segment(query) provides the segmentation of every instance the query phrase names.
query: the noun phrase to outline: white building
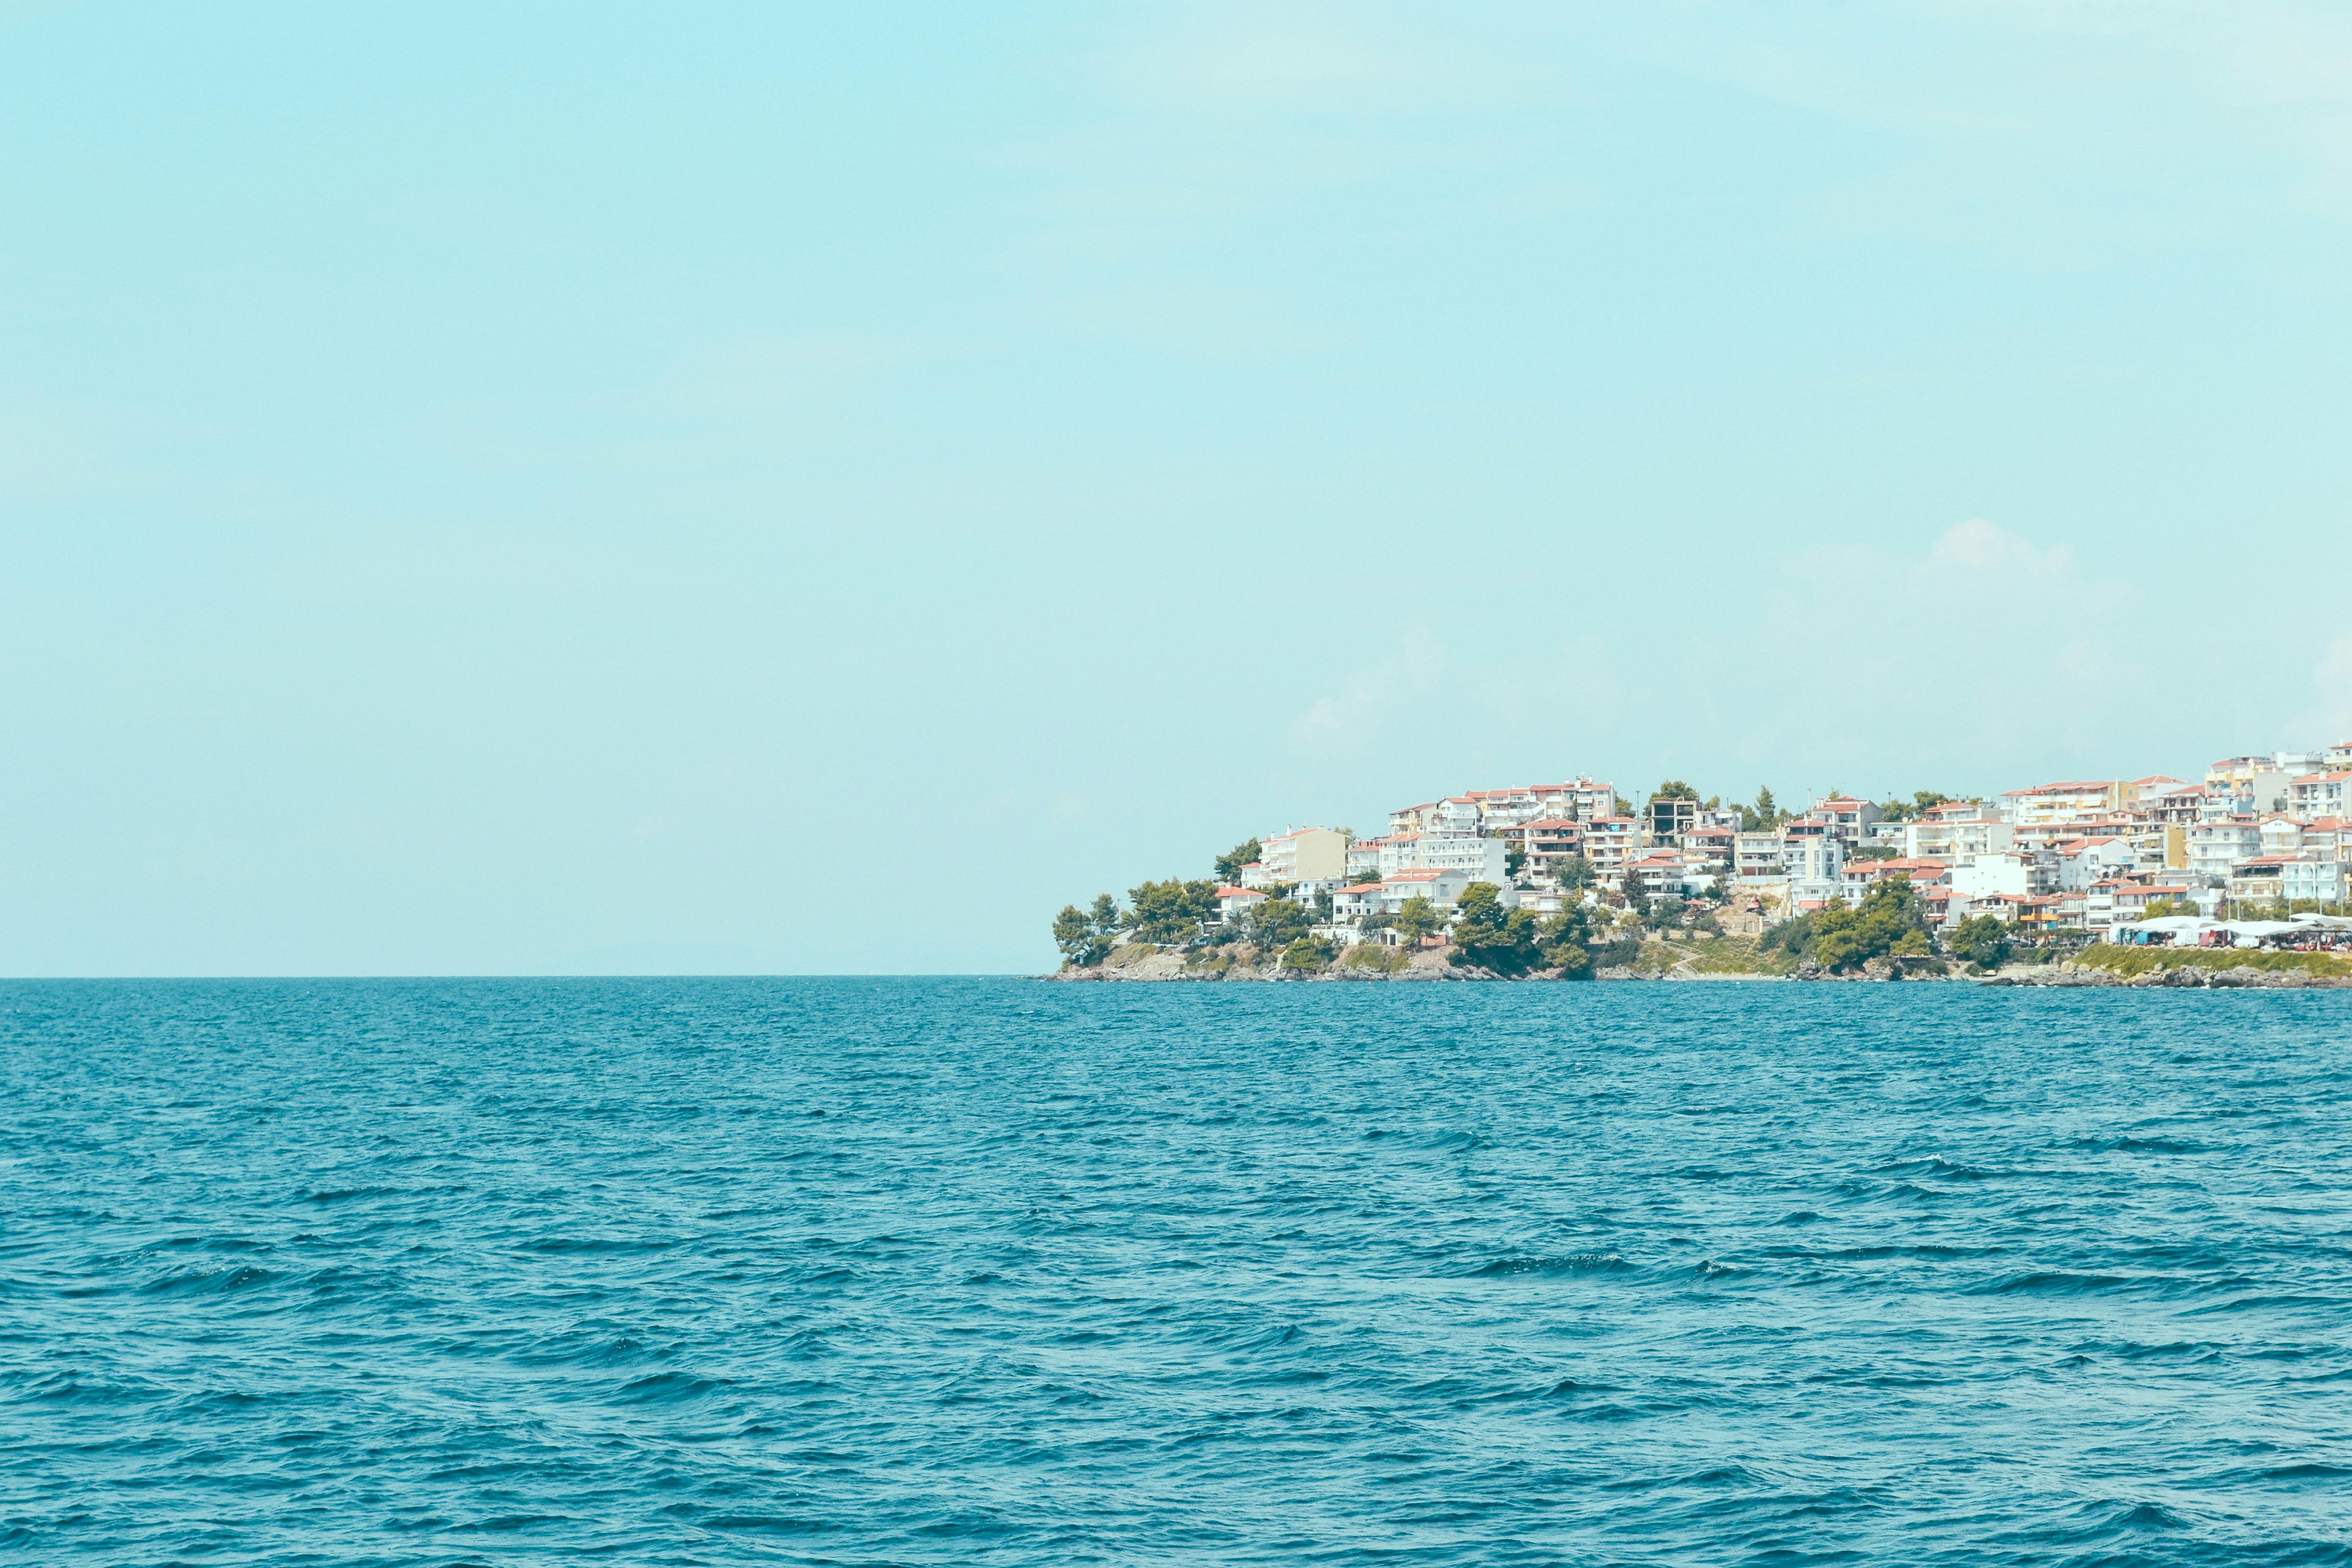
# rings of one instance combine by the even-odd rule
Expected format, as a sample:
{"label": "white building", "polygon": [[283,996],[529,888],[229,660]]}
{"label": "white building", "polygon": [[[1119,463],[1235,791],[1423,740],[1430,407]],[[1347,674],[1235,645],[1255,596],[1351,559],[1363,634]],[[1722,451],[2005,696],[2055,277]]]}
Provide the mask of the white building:
{"label": "white building", "polygon": [[2021,900],[2036,895],[2033,858],[2011,852],[1978,855],[1957,859],[1952,866],[1949,884],[1955,898],[1968,899],[1972,904],[1993,895],[2005,895]]}
{"label": "white building", "polygon": [[1393,914],[1410,898],[1420,895],[1440,908],[1452,908],[1471,882],[1485,879],[1456,871],[1430,868],[1401,871],[1381,880],[1376,896],[1380,912]]}
{"label": "white building", "polygon": [[1506,868],[1508,845],[1502,839],[1471,836],[1424,834],[1417,839],[1413,870],[1461,873],[1468,880],[1484,880],[1502,888],[1507,881]]}
{"label": "white building", "polygon": [[1934,811],[1903,827],[1903,852],[1906,859],[1935,858],[1951,861],[1962,857],[2005,852],[2014,847],[2015,827],[1999,820],[1993,807],[1971,807],[1968,815],[1937,816]]}
{"label": "white building", "polygon": [[1501,886],[1507,880],[1506,868],[1508,846],[1505,840],[1472,835],[1422,832],[1391,835],[1382,841],[1376,869],[1383,881],[1402,873],[1433,870],[1460,871],[1472,880],[1487,880]]}
{"label": "white building", "polygon": [[2294,780],[2290,788],[2287,813],[2304,821],[2345,815],[2352,809],[2352,768],[2308,774]]}
{"label": "white building", "polygon": [[1262,889],[1224,885],[1216,890],[1221,918],[1229,921],[1237,920],[1271,896]]}
{"label": "white building", "polygon": [[2234,868],[2262,853],[2261,828],[2251,817],[2233,817],[2191,825],[2187,831],[2187,868],[2192,878],[2215,886],[2226,884]]}
{"label": "white building", "polygon": [[1874,803],[1853,797],[1839,796],[1819,801],[1804,815],[1826,820],[1842,842],[1850,847],[1859,842],[1868,829],[1881,820],[1884,812]]}
{"label": "white building", "polygon": [[2060,827],[2110,817],[2121,809],[2125,786],[2121,781],[2059,781],[2022,790],[2006,792],[2000,800],[2007,818],[2017,829]]}
{"label": "white building", "polygon": [[1843,843],[1832,833],[1822,832],[1789,837],[1783,840],[1789,886],[1787,896],[1792,908],[1825,903],[1841,896],[1844,855]]}
{"label": "white building", "polygon": [[1431,818],[1423,830],[1427,833],[1467,836],[1480,834],[1485,830],[1484,813],[1478,802],[1469,796],[1449,797],[1438,804]]}
{"label": "white building", "polygon": [[2068,891],[2081,891],[2098,882],[2135,869],[2140,858],[2126,839],[2114,837],[2099,837],[2068,841],[2056,847],[2053,852],[2058,889]]}
{"label": "white building", "polygon": [[2209,801],[2225,802],[2230,815],[2259,815],[2286,810],[2295,776],[2312,771],[2308,768],[2284,769],[2278,765],[2276,752],[2222,759],[2210,767],[2206,780]]}
{"label": "white building", "polygon": [[1739,883],[1750,885],[1784,879],[1788,873],[1782,835],[1777,831],[1740,832],[1734,841],[1733,875]]}
{"label": "white building", "polygon": [[2315,900],[2326,905],[2341,904],[2347,900],[2347,865],[2342,861],[2299,858],[2284,863],[2280,868],[2280,897],[2289,900]]}

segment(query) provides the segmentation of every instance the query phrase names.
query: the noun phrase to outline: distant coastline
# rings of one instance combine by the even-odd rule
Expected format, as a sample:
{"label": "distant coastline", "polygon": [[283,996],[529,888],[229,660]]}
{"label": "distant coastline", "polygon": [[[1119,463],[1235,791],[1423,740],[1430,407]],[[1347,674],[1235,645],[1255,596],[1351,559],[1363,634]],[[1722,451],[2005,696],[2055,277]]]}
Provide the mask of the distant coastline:
{"label": "distant coastline", "polygon": [[[2148,949],[2091,949],[2057,963],[2011,963],[1983,973],[1939,960],[1874,960],[1854,972],[1834,972],[1811,964],[1775,965],[1748,943],[1644,943],[1631,963],[1606,963],[1580,975],[1547,969],[1510,974],[1470,963],[1452,945],[1403,953],[1391,949],[1385,963],[1306,968],[1286,966],[1281,954],[1222,954],[1206,963],[1182,950],[1139,945],[1118,949],[1099,966],[1071,966],[1036,978],[1059,984],[1246,983],[1280,984],[1549,982],[1583,978],[1601,982],[1783,982],[1854,984],[1932,981],[2003,987],[2215,989],[2352,989],[2352,964],[2327,955]],[[1743,945],[1755,956],[1743,964]]]}

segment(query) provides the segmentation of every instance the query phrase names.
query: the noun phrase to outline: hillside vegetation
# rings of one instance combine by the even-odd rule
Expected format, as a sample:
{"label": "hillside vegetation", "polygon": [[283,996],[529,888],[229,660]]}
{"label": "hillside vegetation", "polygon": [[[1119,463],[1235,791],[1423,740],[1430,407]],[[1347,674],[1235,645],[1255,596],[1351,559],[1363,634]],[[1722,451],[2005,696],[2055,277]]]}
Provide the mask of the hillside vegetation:
{"label": "hillside vegetation", "polygon": [[2332,977],[2352,977],[2352,960],[2328,953],[2221,949],[2188,949],[2130,946],[2099,943],[2083,949],[2073,960],[2079,966],[2101,969],[2128,978],[2164,970],[2193,967],[2220,971],[2246,967],[2264,973],[2298,973]]}

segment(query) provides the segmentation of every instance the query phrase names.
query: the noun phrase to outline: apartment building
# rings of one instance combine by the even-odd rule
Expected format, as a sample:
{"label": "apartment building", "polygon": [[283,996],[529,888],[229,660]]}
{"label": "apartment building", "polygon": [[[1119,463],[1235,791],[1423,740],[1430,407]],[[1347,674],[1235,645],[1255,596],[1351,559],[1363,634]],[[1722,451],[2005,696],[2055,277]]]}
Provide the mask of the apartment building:
{"label": "apartment building", "polygon": [[1499,888],[1508,885],[1507,868],[1507,844],[1499,837],[1448,834],[1423,834],[1415,838],[1410,868],[1413,871],[1458,872],[1467,879],[1487,881]]}
{"label": "apartment building", "polygon": [[1689,829],[1683,835],[1681,851],[1687,865],[1709,877],[1727,876],[1731,873],[1735,844],[1739,836],[1734,827],[1702,825]]}
{"label": "apartment building", "polygon": [[1950,861],[1964,856],[2005,852],[2014,847],[2015,827],[1999,819],[1994,807],[1971,805],[1948,815],[1939,807],[1904,826],[1903,852],[1906,858],[1937,858]]}
{"label": "apartment building", "polygon": [[1975,903],[1998,893],[2023,899],[2053,890],[2042,885],[2034,857],[2012,852],[1969,856],[1953,863],[1948,881],[1954,895]]}
{"label": "apartment building", "polygon": [[1344,878],[1347,869],[1348,837],[1327,827],[1308,827],[1260,837],[1260,862],[1263,883],[1244,885],[1291,885],[1312,880],[1327,881]]}
{"label": "apartment building", "polygon": [[1239,919],[1271,896],[1265,889],[1234,886],[1220,886],[1216,891],[1221,918],[1228,921]]}
{"label": "apartment building", "polygon": [[1420,832],[1433,826],[1441,802],[1432,801],[1393,810],[1389,815],[1389,830],[1391,835]]}
{"label": "apartment building", "polygon": [[2320,817],[2338,817],[2352,810],[2352,769],[2339,770],[2313,773],[2295,779],[2290,785],[2288,813],[2306,822]]}
{"label": "apartment building", "polygon": [[1943,861],[1933,859],[1890,858],[1846,861],[1840,877],[1842,893],[1848,903],[1858,906],[1874,882],[1900,876],[1924,895],[1929,889],[1948,886],[1951,868]]}
{"label": "apartment building", "polygon": [[1685,833],[1696,826],[1700,805],[1696,801],[1660,796],[1652,798],[1644,807],[1644,826],[1653,845],[1679,846]]}
{"label": "apartment building", "polygon": [[1559,861],[1583,854],[1584,826],[1569,817],[1540,818],[1505,829],[1500,837],[1507,847],[1518,848],[1523,857],[1522,877],[1533,879],[1554,877]]}
{"label": "apartment building", "polygon": [[1638,818],[1610,816],[1593,819],[1584,825],[1585,852],[1598,879],[1606,885],[1616,886],[1621,882],[1624,868],[1641,856],[1641,832]]}
{"label": "apartment building", "polygon": [[2125,786],[2121,781],[2058,781],[2027,789],[2006,792],[2000,799],[2008,820],[2022,834],[2030,829],[2073,826],[2095,819],[2113,816],[2122,810]]}
{"label": "apartment building", "polygon": [[2187,830],[2188,869],[2192,880],[2210,886],[2226,885],[2233,868],[2262,854],[2261,829],[2252,817],[2232,817],[2225,820],[2197,823]]}
{"label": "apartment building", "polygon": [[1843,844],[1850,847],[1860,842],[1868,829],[1881,820],[1884,814],[1875,804],[1852,797],[1840,796],[1816,802],[1804,816],[1827,821]]}
{"label": "apartment building", "polygon": [[1736,880],[1745,885],[1783,880],[1788,874],[1784,837],[1779,831],[1740,832],[1735,837],[1732,873]]}
{"label": "apartment building", "polygon": [[1685,895],[1686,867],[1680,855],[1671,852],[1651,852],[1632,862],[1625,869],[1623,889],[1628,898],[1680,898]]}
{"label": "apartment building", "polygon": [[2290,901],[2311,900],[2328,905],[2344,904],[2347,899],[2347,867],[2344,861],[2308,856],[2286,860],[2280,868],[2279,897]]}
{"label": "apartment building", "polygon": [[2240,863],[2232,868],[2227,883],[2228,892],[2233,904],[2267,904],[2278,901],[2283,898],[2283,868],[2295,863],[2294,858],[2287,856],[2257,856]]}
{"label": "apartment building", "polygon": [[2132,812],[2154,809],[2161,801],[2176,792],[2202,787],[2168,775],[2151,775],[2125,783],[2122,787],[2121,808]]}
{"label": "apartment building", "polygon": [[2063,841],[2052,850],[2057,889],[2080,892],[2097,881],[2126,874],[2137,868],[2141,858],[2126,838],[2114,836],[2099,836]]}

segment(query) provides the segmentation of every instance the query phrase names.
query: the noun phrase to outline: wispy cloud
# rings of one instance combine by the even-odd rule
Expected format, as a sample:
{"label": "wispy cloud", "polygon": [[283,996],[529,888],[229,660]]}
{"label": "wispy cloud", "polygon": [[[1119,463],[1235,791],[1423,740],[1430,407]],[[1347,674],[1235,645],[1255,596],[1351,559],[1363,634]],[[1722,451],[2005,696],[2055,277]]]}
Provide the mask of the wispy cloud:
{"label": "wispy cloud", "polygon": [[1347,675],[1335,691],[1318,699],[1289,724],[1290,742],[1296,749],[1314,756],[1344,757],[1362,754],[1408,709],[1418,710],[1439,685],[1448,660],[1444,647],[1424,629],[1409,631],[1396,653]]}
{"label": "wispy cloud", "polygon": [[2039,550],[2022,538],[1989,521],[1979,519],[1956,523],[1939,537],[1927,554],[1927,564],[1929,568],[1957,568],[1969,571],[2003,571],[2040,577],[2062,576],[2073,569],[2074,559],[2072,548],[2063,544]]}

